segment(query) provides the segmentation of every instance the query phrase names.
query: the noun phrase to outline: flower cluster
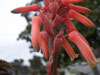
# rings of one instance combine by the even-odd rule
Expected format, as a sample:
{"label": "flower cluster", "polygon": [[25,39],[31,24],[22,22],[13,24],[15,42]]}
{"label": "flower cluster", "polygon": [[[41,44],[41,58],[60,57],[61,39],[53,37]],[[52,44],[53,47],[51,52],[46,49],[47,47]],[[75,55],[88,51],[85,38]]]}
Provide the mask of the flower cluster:
{"label": "flower cluster", "polygon": [[[52,64],[54,64],[54,56],[55,58],[60,49],[60,46],[63,46],[70,57],[72,62],[76,57],[77,59],[78,55],[79,54],[76,54],[71,46],[67,40],[65,39],[66,37],[77,46],[82,54],[89,64],[89,65],[94,67],[97,64],[95,63],[99,63],[100,61],[96,59],[91,49],[89,44],[85,38],[78,32],[71,20],[71,18],[77,20],[86,26],[91,28],[95,27],[94,23],[89,19],[81,14],[79,13],[87,13],[91,12],[91,10],[85,7],[80,6],[73,4],[76,3],[84,2],[84,0],[44,0],[44,7],[40,7],[36,4],[31,5],[24,7],[20,7],[13,10],[12,13],[22,13],[32,11],[36,11],[40,10],[40,14],[39,12],[38,16],[34,16],[32,19],[31,37],[32,44],[34,48],[38,51],[42,48],[42,51],[45,58],[49,60],[47,64],[47,69],[48,75],[51,75],[52,68]],[[55,32],[57,32],[56,30],[58,27],[63,21],[66,25],[66,27],[60,29],[60,30],[58,34]],[[44,24],[44,28],[40,33],[40,28],[43,22]],[[64,32],[66,29],[66,35],[63,34],[65,34]]]}

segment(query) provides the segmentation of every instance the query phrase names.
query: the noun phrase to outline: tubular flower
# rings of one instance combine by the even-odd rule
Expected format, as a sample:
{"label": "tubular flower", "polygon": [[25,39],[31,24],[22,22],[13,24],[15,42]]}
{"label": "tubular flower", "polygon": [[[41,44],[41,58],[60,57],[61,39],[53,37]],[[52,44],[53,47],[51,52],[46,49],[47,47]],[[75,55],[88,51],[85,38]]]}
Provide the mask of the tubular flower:
{"label": "tubular flower", "polygon": [[67,26],[67,32],[69,33],[73,31],[77,31],[70,19],[69,20],[68,16],[65,16],[64,22]]}
{"label": "tubular flower", "polygon": [[47,42],[48,38],[49,40],[47,32],[43,31],[41,33],[40,31],[41,42],[41,46],[43,54],[46,59],[49,59],[49,50]]}
{"label": "tubular flower", "polygon": [[[64,22],[66,23],[67,27],[67,32],[69,33],[73,31],[77,31],[77,30],[74,26],[70,19],[66,16]],[[80,37],[89,45],[89,44],[85,38],[79,33]]]}
{"label": "tubular flower", "polygon": [[56,14],[56,16],[53,22],[53,27],[58,27],[59,25],[60,24],[64,21],[63,20],[65,19],[60,16]]}
{"label": "tubular flower", "polygon": [[53,43],[53,47],[54,51],[53,49],[52,53],[54,56],[57,55],[60,49],[61,43],[61,39],[59,38],[55,38]]}
{"label": "tubular flower", "polygon": [[40,27],[42,23],[42,21],[41,17],[37,16],[35,16],[34,18],[33,16],[32,23],[31,35],[31,39],[33,47],[38,51],[40,50]]}
{"label": "tubular flower", "polygon": [[56,36],[53,42],[53,46],[52,55],[55,56],[57,55],[59,51],[62,44],[62,38],[64,34],[64,29],[66,28],[61,28],[59,32]]}
{"label": "tubular flower", "polygon": [[82,15],[75,11],[76,10],[71,9],[69,12],[68,16],[71,18],[77,19],[79,21],[85,25],[85,26],[90,27],[95,27],[94,23],[86,17]]}
{"label": "tubular flower", "polygon": [[93,67],[97,64],[95,63],[99,63],[100,61],[95,58],[94,54],[93,54],[91,49],[87,43],[82,39],[77,31],[75,31],[71,32],[68,36],[69,40],[73,42],[79,49],[84,57],[88,62],[90,65],[91,66]]}
{"label": "tubular flower", "polygon": [[16,13],[22,13],[32,11],[37,11],[39,8],[40,7],[36,4],[35,4],[28,6],[24,7],[20,7],[15,9],[10,12],[14,13],[18,14]]}
{"label": "tubular flower", "polygon": [[65,5],[66,5],[70,3],[77,3],[84,2],[84,0],[61,0],[64,6]]}
{"label": "tubular flower", "polygon": [[83,40],[84,40],[85,43],[90,46],[87,40],[79,33],[80,38]]}
{"label": "tubular flower", "polygon": [[78,54],[75,54],[74,50],[73,49],[66,39],[64,37],[62,40],[62,46],[63,46],[70,57],[72,62],[73,61],[75,60],[73,59],[78,57]]}
{"label": "tubular flower", "polygon": [[72,9],[79,12],[83,13],[87,13],[91,12],[91,10],[85,7],[79,6],[73,4],[69,4],[68,6],[69,10]]}
{"label": "tubular flower", "polygon": [[[31,36],[31,40],[33,48],[37,50],[38,52],[42,47],[42,51],[45,58],[49,60],[47,64],[47,71],[48,75],[57,75],[57,69],[56,59],[57,55],[60,50],[60,47],[63,46],[70,57],[72,62],[76,57],[77,59],[78,55],[79,54],[76,54],[71,46],[65,38],[68,37],[68,39],[76,45],[79,49],[82,54],[89,64],[89,65],[94,67],[97,64],[95,63],[99,63],[100,61],[96,59],[92,51],[91,50],[90,46],[88,42],[78,31],[75,27],[71,20],[71,18],[77,20],[86,26],[91,28],[95,27],[95,24],[89,19],[81,14],[80,13],[86,13],[90,12],[91,10],[85,7],[75,5],[74,3],[77,3],[84,2],[84,0],[43,0],[44,4],[44,7],[40,8],[39,5],[35,4],[29,6],[21,7],[15,9],[10,12],[15,13],[23,13],[31,11],[36,11],[40,10],[40,14],[39,12],[38,16],[34,16],[32,19]],[[59,28],[59,25],[61,25],[62,22],[66,24],[66,27],[61,26],[63,28]],[[40,33],[40,28],[42,24],[43,21],[43,27]],[[63,31],[67,30],[66,31],[66,32]],[[81,12],[79,13],[77,12]]]}

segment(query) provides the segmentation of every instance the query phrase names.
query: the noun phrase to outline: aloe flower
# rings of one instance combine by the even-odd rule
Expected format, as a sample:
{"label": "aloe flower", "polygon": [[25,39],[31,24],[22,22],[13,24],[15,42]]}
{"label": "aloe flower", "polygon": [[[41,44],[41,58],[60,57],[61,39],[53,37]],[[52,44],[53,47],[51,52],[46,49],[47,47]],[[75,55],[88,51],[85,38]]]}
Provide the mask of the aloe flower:
{"label": "aloe flower", "polygon": [[47,32],[43,31],[40,33],[41,41],[41,46],[43,54],[46,59],[49,59],[49,49],[47,43],[48,38],[49,40]]}
{"label": "aloe flower", "polygon": [[[40,10],[40,14],[39,12],[38,16],[34,16],[32,19],[31,35],[31,39],[32,43],[33,46],[36,51],[39,51],[41,47],[44,56],[48,61],[47,66],[46,64],[47,70],[47,74],[50,75],[60,75],[58,71],[57,73],[57,62],[56,57],[57,59],[57,54],[59,53],[61,45],[62,46],[63,46],[70,57],[71,61],[74,61],[75,58],[78,58],[78,54],[76,54],[68,41],[69,40],[70,41],[74,43],[79,49],[83,56],[89,64],[89,65],[93,67],[98,63],[100,62],[100,61],[96,59],[87,40],[81,35],[75,27],[70,18],[78,20],[80,22],[84,25],[91,28],[95,27],[95,24],[89,19],[81,14],[82,13],[86,14],[90,12],[91,12],[91,10],[85,7],[80,6],[73,4],[76,3],[84,2],[84,0],[43,0],[44,4],[44,7],[39,7],[39,5],[35,4],[23,7],[20,7],[13,10],[12,13],[23,13],[33,11],[37,12],[36,11]],[[57,34],[57,29],[60,24],[61,26],[61,24],[63,21],[66,25],[66,27],[62,28],[61,27],[59,31]],[[42,25],[42,23],[44,24],[43,29],[40,33],[40,29]],[[66,31],[66,32],[63,31],[67,30]],[[65,38],[68,38],[68,40],[67,39]]]}
{"label": "aloe flower", "polygon": [[94,54],[93,54],[91,49],[87,43],[82,39],[77,31],[75,31],[71,32],[68,36],[69,40],[76,44],[79,49],[84,57],[88,62],[90,66],[94,67],[96,64],[97,63],[99,63],[100,61],[95,58]]}
{"label": "aloe flower", "polygon": [[40,7],[36,4],[31,5],[26,7],[20,7],[15,9],[10,12],[15,13],[17,14],[18,13],[23,13],[31,11],[37,11],[39,8]]}
{"label": "aloe flower", "polygon": [[70,57],[71,61],[73,61],[75,60],[73,59],[78,57],[78,54],[75,54],[74,50],[73,49],[66,39],[64,37],[62,40],[62,46],[63,46]]}
{"label": "aloe flower", "polygon": [[40,46],[41,42],[40,37],[40,27],[42,23],[42,19],[38,16],[35,16],[34,18],[33,16],[32,23],[31,35],[32,43],[33,47],[38,51],[40,50]]}

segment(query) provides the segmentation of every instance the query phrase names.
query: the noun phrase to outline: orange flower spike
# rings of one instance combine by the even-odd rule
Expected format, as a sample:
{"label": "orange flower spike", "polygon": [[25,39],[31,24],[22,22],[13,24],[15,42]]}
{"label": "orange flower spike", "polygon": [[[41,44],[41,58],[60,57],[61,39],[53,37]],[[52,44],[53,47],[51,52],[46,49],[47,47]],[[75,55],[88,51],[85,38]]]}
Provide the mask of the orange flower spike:
{"label": "orange flower spike", "polygon": [[61,0],[63,5],[66,5],[70,3],[77,3],[84,2],[84,0]]}
{"label": "orange flower spike", "polygon": [[100,61],[96,59],[90,47],[89,48],[89,44],[88,46],[85,41],[82,39],[77,31],[72,31],[74,32],[69,33],[68,37],[70,41],[72,41],[75,45],[76,43],[76,45],[79,49],[84,57],[88,62],[90,66],[94,67],[96,64],[96,63],[100,63]]}
{"label": "orange flower spike", "polygon": [[86,17],[82,15],[75,11],[75,10],[72,9],[70,10],[69,11],[68,17],[71,18],[73,18],[79,21],[85,25],[85,26],[89,27],[93,28],[91,27],[95,27],[94,23],[89,19]]}
{"label": "orange flower spike", "polygon": [[62,40],[62,44],[69,56],[70,56],[72,62],[73,61],[75,60],[73,59],[78,57],[78,54],[75,54],[74,50],[73,49],[66,39],[64,37]]}
{"label": "orange flower spike", "polygon": [[40,8],[37,4],[33,4],[33,5],[26,6],[24,7],[20,7],[15,9],[10,12],[15,13],[17,14],[18,13],[23,13],[31,11],[36,11]]}
{"label": "orange flower spike", "polygon": [[69,10],[71,9],[75,9],[73,10],[83,13],[87,13],[91,12],[91,10],[85,7],[79,6],[73,4],[69,4],[68,6]]}
{"label": "orange flower spike", "polygon": [[32,22],[31,35],[31,39],[33,47],[38,51],[40,50],[40,27],[42,23],[42,21],[41,17],[37,16],[35,16],[32,18]]}
{"label": "orange flower spike", "polygon": [[48,35],[46,31],[42,31],[41,33],[40,31],[41,42],[41,46],[43,54],[46,60],[47,59],[48,61],[49,57],[49,50],[47,42],[48,38]]}

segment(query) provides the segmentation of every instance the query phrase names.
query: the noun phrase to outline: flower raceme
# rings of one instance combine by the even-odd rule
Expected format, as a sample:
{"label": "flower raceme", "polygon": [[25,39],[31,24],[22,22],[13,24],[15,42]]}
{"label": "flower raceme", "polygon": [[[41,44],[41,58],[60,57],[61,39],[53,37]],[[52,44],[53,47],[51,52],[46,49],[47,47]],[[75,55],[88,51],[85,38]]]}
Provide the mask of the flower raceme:
{"label": "flower raceme", "polygon": [[[61,46],[63,46],[70,57],[72,61],[76,58],[79,56],[76,54],[71,46],[66,39],[66,37],[77,46],[82,54],[89,64],[89,65],[94,67],[97,64],[95,63],[99,63],[99,62],[95,57],[91,49],[89,44],[85,38],[81,35],[75,27],[70,18],[76,19],[77,20],[86,26],[91,28],[95,27],[94,23],[89,19],[81,14],[80,13],[88,13],[92,11],[91,10],[85,7],[80,6],[73,4],[76,3],[84,2],[86,0],[44,0],[44,7],[41,7],[41,8],[36,4],[31,5],[23,7],[20,7],[13,10],[12,13],[23,13],[32,11],[36,11],[40,10],[40,12],[38,16],[34,16],[32,19],[31,35],[31,39],[33,47],[38,51],[42,48],[42,51],[45,58],[49,60],[48,63],[50,63],[50,64],[49,67],[53,68],[54,65],[55,59],[54,57],[56,57],[59,51]],[[57,29],[59,25],[61,25],[62,21],[63,22],[67,25],[66,26],[65,28],[60,28],[60,29],[57,35]],[[44,30],[40,32],[40,30],[42,23],[44,23],[43,29]],[[54,72],[50,72],[50,71],[54,71],[49,69],[49,75],[50,74]],[[50,60],[52,60],[52,64],[51,62]],[[63,31],[67,30],[66,31],[66,32]],[[50,65],[53,65],[52,67]],[[58,73],[53,74],[54,75]],[[81,12],[79,13],[77,12]]]}

